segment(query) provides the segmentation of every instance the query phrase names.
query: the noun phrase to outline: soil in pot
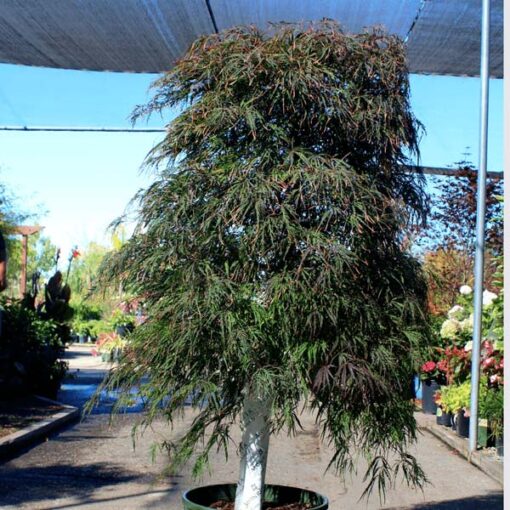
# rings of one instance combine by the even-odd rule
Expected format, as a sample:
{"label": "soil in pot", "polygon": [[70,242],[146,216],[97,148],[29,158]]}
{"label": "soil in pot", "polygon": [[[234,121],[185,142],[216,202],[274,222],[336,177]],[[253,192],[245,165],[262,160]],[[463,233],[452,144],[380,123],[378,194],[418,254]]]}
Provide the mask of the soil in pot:
{"label": "soil in pot", "polygon": [[[265,485],[264,500],[262,507],[263,510],[327,510],[329,506],[327,498],[309,490],[292,487],[275,485]],[[183,504],[185,510],[204,510],[208,509],[225,510],[234,510],[235,506],[235,499],[237,484],[221,484],[217,485],[205,486],[192,489],[183,494]]]}
{"label": "soil in pot", "polygon": [[434,380],[424,380],[422,386],[422,409],[423,413],[427,414],[431,414],[435,415],[437,410],[437,406],[434,399],[434,395],[436,391],[440,389],[440,385]]}
{"label": "soil in pot", "polygon": [[[262,507],[263,510],[308,510],[312,508],[311,504],[296,503],[286,504],[281,505],[277,503],[273,503],[265,502]],[[219,501],[211,504],[211,508],[219,510],[235,510],[235,502]]]}

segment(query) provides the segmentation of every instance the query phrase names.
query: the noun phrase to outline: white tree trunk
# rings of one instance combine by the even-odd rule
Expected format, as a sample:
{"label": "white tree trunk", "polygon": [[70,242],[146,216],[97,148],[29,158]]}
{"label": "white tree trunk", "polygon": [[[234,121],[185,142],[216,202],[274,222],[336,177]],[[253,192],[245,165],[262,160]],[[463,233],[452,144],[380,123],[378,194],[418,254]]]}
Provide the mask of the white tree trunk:
{"label": "white tree trunk", "polygon": [[245,399],[243,413],[243,435],[240,449],[241,455],[239,481],[236,493],[235,510],[261,510],[269,441],[271,402],[252,394],[248,393]]}

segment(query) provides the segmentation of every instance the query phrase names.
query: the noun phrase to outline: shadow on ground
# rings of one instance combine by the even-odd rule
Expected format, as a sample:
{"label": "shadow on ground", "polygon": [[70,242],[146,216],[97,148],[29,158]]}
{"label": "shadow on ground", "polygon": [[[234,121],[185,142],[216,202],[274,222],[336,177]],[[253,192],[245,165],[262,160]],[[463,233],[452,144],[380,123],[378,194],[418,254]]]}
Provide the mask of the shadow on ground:
{"label": "shadow on ground", "polygon": [[[66,349],[62,357],[63,361],[67,361],[72,359],[83,358],[84,354],[84,352],[80,351],[73,351]],[[88,347],[92,347],[95,345],[91,344],[81,344]]]}
{"label": "shadow on ground", "polygon": [[[85,382],[81,379],[73,381],[65,381],[62,385],[57,398],[59,402],[77,407],[81,409],[96,392],[98,386],[98,382]],[[118,394],[114,392],[102,391],[98,405],[93,408],[91,414],[107,414],[111,412],[113,406],[118,398]],[[144,407],[144,401],[138,396],[135,388],[132,393],[133,395],[133,401],[131,406],[122,408],[122,413],[138,413],[142,411]]]}
{"label": "shadow on ground", "polygon": [[490,494],[452,500],[425,503],[412,506],[413,507],[395,507],[387,508],[384,510],[468,510],[503,510],[503,492],[490,493]]}
{"label": "shadow on ground", "polygon": [[[0,508],[4,505],[12,505],[16,507],[23,504],[50,501],[58,498],[73,497],[79,500],[71,506],[90,501],[94,493],[103,487],[140,481],[146,485],[147,481],[142,474],[126,470],[123,466],[107,463],[95,463],[81,466],[66,464],[20,468],[12,466],[6,466],[0,467]],[[151,492],[151,488],[147,487],[148,491],[143,493]],[[51,505],[51,509],[59,506]]]}

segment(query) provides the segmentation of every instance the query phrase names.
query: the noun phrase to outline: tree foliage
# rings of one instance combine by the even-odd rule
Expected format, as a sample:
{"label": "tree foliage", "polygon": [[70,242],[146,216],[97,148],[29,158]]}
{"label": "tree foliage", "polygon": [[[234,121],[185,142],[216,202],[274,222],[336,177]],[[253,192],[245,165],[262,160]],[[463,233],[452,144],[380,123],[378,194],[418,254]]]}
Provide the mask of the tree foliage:
{"label": "tree foliage", "polygon": [[90,298],[90,294],[92,293],[97,282],[98,274],[101,263],[109,248],[96,243],[92,242],[80,253],[80,256],[74,260],[69,275],[68,282],[73,292],[73,301],[78,302]]}
{"label": "tree foliage", "polygon": [[[455,249],[462,251],[473,257],[475,252],[476,236],[476,215],[478,183],[477,172],[471,164],[465,161],[457,163],[459,167],[458,177],[444,181],[439,184],[439,191],[431,215],[431,224],[433,228],[432,239],[436,248]],[[489,178],[486,185],[485,218],[485,243],[487,254],[492,257],[497,256],[503,252],[503,203],[497,199],[503,194],[503,181]]]}
{"label": "tree foliage", "polygon": [[205,465],[210,448],[226,444],[230,427],[240,413],[246,388],[254,388],[272,401],[272,429],[298,427],[297,409],[304,398],[316,414],[324,435],[336,451],[330,465],[341,472],[354,468],[358,452],[369,460],[367,491],[384,488],[401,472],[410,483],[421,485],[425,476],[406,448],[415,438],[416,428],[409,389],[417,354],[427,335],[424,312],[426,289],[419,265],[401,246],[406,227],[426,214],[422,176],[406,172],[407,154],[416,154],[419,124],[410,111],[408,75],[403,44],[398,38],[375,31],[354,36],[346,35],[333,23],[323,23],[309,27],[277,26],[269,36],[253,28],[238,28],[198,39],[175,67],[156,82],[154,99],[136,110],[135,118],[179,106],[182,113],[168,126],[167,134],[146,159],[155,172],[155,183],[136,197],[140,220],[132,237],[106,261],[101,272],[106,283],[118,277],[134,295],[145,295],[150,318],[132,334],[132,347],[104,385],[125,390],[127,401],[132,387],[136,386],[147,402],[144,425],[161,415],[171,420],[189,399],[200,411],[183,439],[167,446],[175,463],[188,459],[201,439],[206,442],[195,463],[196,473]]}
{"label": "tree foliage", "polygon": [[[427,250],[424,259],[429,285],[429,305],[433,313],[444,314],[456,301],[459,287],[464,284],[472,285],[473,281],[476,238],[477,182],[477,173],[472,164],[466,161],[456,162],[458,169],[458,176],[436,178],[434,182],[436,191],[432,196],[432,205],[429,224],[425,227],[418,228],[417,245]],[[485,288],[495,290],[494,277],[497,267],[497,260],[503,251],[503,203],[500,199],[503,193],[503,181],[489,178],[486,185],[486,210],[484,280]]]}
{"label": "tree foliage", "polygon": [[[476,238],[477,184],[477,173],[473,165],[466,161],[462,161],[455,164],[459,167],[458,177],[442,179],[437,183],[438,192],[434,200],[430,218],[430,225],[427,231],[426,240],[433,249],[454,249],[462,252],[474,258]],[[485,243],[488,256],[495,257],[502,253],[503,247],[503,219],[502,215],[503,205],[497,198],[503,194],[503,181],[489,178],[486,184],[486,214]]]}

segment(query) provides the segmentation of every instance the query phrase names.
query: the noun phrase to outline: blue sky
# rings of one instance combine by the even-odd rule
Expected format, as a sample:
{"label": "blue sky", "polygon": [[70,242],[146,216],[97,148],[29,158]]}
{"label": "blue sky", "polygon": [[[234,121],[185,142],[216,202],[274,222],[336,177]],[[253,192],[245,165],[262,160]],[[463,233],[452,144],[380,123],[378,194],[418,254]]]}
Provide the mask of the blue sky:
{"label": "blue sky", "polygon": [[[20,205],[26,209],[41,212],[39,222],[46,227],[45,232],[66,253],[75,243],[83,248],[89,241],[108,242],[104,232],[108,224],[123,211],[129,200],[139,188],[150,182],[150,175],[140,174],[139,168],[146,154],[163,134],[59,133],[0,132],[0,177],[19,198]],[[0,125],[111,127],[129,127],[129,116],[134,107],[149,99],[148,88],[156,75],[108,73],[48,69],[1,64],[0,70]],[[465,78],[412,75],[411,80],[412,105],[416,116],[425,126],[427,132],[421,142],[422,165],[447,166],[463,158],[466,147],[470,147],[471,159],[476,165],[478,158],[479,79]],[[489,116],[489,170],[503,170],[503,80],[491,80],[491,99]],[[164,125],[164,119],[153,118],[148,126],[157,127]]]}

